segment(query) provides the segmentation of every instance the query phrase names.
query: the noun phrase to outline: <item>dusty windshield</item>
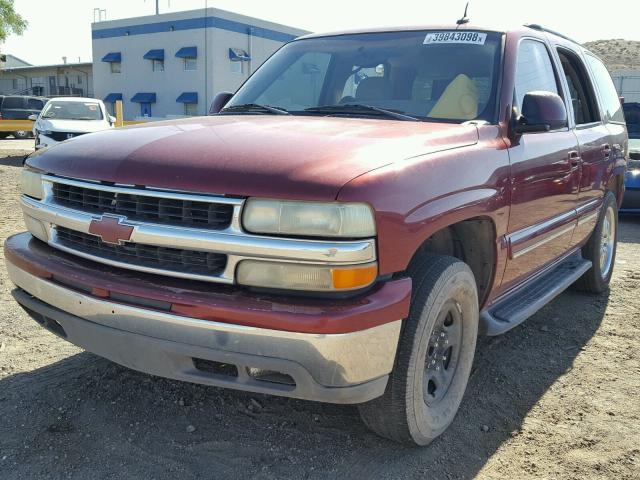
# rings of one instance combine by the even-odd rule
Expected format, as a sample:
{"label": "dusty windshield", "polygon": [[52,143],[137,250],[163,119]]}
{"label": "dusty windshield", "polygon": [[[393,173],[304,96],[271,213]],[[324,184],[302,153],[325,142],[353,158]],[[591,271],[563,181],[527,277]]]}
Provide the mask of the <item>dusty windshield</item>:
{"label": "dusty windshield", "polygon": [[[298,40],[286,45],[265,63],[242,87],[227,106],[226,113],[241,112],[244,107],[252,106],[251,112],[303,115],[309,114],[390,117],[392,112],[399,119],[463,122],[476,119],[494,122],[498,71],[502,42],[501,34],[492,32],[454,31],[406,31],[346,35]],[[274,107],[282,112],[271,109],[255,110],[263,106]]]}
{"label": "dusty windshield", "polygon": [[103,117],[99,104],[94,102],[63,102],[49,101],[42,112],[41,117],[45,119],[83,120],[101,120]]}

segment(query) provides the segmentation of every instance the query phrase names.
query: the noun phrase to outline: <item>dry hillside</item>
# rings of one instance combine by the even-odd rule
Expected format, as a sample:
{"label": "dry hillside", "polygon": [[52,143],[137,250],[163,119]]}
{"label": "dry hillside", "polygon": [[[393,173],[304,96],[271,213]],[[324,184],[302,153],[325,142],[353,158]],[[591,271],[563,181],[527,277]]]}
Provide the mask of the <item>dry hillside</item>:
{"label": "dry hillside", "polygon": [[599,40],[585,43],[584,46],[599,56],[605,63],[610,71],[629,69],[640,69],[640,41],[632,41],[620,39],[611,39],[607,40]]}

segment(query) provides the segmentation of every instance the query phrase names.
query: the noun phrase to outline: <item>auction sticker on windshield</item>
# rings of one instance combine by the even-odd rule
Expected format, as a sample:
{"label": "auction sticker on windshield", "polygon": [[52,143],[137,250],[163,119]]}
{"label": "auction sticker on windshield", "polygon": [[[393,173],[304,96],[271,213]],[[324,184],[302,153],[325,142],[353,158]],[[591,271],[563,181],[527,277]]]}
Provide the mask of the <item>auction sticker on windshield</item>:
{"label": "auction sticker on windshield", "polygon": [[423,44],[469,44],[484,45],[488,34],[479,32],[459,31],[451,31],[449,32],[438,32],[428,33],[425,38]]}

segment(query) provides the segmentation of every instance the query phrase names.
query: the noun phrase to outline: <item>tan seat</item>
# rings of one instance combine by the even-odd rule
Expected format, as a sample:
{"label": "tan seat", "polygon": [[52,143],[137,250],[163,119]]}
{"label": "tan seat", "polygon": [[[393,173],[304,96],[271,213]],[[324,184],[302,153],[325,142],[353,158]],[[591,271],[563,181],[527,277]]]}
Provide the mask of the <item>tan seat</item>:
{"label": "tan seat", "polygon": [[459,74],[446,88],[441,96],[429,113],[427,117],[453,119],[470,120],[476,118],[478,113],[478,97],[477,88],[474,82],[467,75]]}

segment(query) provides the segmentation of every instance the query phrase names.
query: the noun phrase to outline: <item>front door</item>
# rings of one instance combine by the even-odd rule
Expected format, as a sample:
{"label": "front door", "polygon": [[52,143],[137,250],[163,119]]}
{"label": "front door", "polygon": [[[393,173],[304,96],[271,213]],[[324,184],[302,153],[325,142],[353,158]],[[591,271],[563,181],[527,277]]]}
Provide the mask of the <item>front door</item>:
{"label": "front door", "polygon": [[151,117],[151,104],[149,103],[142,103],[140,104],[141,110],[141,116],[144,117]]}
{"label": "front door", "polygon": [[[553,131],[523,134],[513,141],[509,149],[511,165],[511,193],[512,203],[507,237],[508,247],[508,259],[503,280],[503,288],[507,289],[523,280],[533,272],[540,269],[562,255],[568,248],[576,224],[575,211],[579,187],[580,170],[578,140],[569,127]],[[545,91],[563,95],[558,83],[558,77],[547,46],[539,40],[523,39],[519,46],[516,72],[514,101],[515,109],[519,110],[526,92]]]}

